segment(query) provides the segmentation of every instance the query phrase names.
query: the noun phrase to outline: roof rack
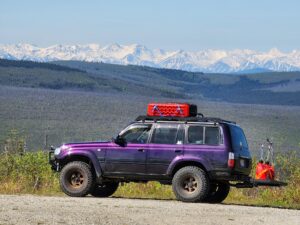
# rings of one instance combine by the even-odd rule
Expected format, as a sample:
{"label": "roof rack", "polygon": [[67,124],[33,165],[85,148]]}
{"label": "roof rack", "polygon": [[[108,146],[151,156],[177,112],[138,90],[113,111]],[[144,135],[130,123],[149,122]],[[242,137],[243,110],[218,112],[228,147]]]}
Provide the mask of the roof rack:
{"label": "roof rack", "polygon": [[164,117],[152,116],[148,116],[140,115],[134,120],[137,121],[143,121],[143,122],[147,120],[156,122],[159,121],[174,121],[193,122],[206,122],[223,123],[229,123],[236,124],[236,122],[232,121],[224,120],[220,118],[199,116],[193,117]]}

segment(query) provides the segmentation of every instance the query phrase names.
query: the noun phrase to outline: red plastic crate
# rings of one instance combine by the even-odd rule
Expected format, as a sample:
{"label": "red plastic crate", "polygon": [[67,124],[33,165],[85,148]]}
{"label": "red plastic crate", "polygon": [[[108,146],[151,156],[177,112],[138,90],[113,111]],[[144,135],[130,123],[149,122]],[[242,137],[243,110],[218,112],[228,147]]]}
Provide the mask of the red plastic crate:
{"label": "red plastic crate", "polygon": [[147,115],[150,116],[170,117],[187,117],[196,116],[197,114],[197,106],[192,104],[184,103],[149,103],[148,106],[147,111]]}

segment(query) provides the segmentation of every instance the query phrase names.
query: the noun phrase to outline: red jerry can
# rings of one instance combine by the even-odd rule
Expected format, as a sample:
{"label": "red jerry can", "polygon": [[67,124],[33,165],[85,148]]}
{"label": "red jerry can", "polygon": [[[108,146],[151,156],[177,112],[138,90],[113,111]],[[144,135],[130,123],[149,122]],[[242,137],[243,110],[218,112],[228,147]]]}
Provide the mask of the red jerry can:
{"label": "red jerry can", "polygon": [[255,179],[262,180],[274,180],[275,178],[275,171],[274,166],[267,164],[268,163],[259,162],[256,167],[256,174]]}

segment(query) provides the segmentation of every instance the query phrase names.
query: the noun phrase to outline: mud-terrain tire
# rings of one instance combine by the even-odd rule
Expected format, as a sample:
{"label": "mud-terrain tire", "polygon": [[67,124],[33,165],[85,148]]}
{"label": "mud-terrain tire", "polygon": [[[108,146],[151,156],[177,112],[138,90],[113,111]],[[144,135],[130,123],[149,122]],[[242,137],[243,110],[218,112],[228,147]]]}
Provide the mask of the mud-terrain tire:
{"label": "mud-terrain tire", "polygon": [[206,199],[205,198],[205,202],[212,203],[220,203],[224,201],[228,195],[230,191],[230,186],[228,182],[221,183],[220,181],[220,183],[216,183],[212,184],[211,185],[210,191]]}
{"label": "mud-terrain tire", "polygon": [[117,189],[119,185],[119,183],[115,182],[108,182],[101,184],[97,184],[95,185],[90,193],[92,196],[97,197],[108,197],[114,194]]}
{"label": "mud-terrain tire", "polygon": [[68,195],[72,197],[83,197],[87,195],[93,187],[94,185],[93,177],[92,172],[90,167],[87,163],[79,161],[73,161],[75,162],[71,162],[64,166],[60,174],[60,186],[63,192]]}
{"label": "mud-terrain tire", "polygon": [[179,200],[185,202],[200,202],[204,200],[207,196],[209,192],[210,184],[210,182],[207,175],[205,171],[204,172],[201,168],[194,166],[187,166],[178,170],[175,174],[172,181],[172,185],[173,191],[178,201]]}

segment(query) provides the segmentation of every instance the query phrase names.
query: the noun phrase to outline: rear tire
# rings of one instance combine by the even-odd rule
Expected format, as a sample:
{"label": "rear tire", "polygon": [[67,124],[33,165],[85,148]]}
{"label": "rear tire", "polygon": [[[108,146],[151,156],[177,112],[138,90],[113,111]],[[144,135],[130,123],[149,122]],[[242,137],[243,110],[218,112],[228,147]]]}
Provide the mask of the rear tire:
{"label": "rear tire", "polygon": [[90,191],[92,188],[94,183],[93,178],[93,176],[90,167],[87,163],[79,161],[73,161],[75,162],[71,162],[64,166],[60,174],[60,186],[63,192],[68,195],[72,197],[83,197],[87,195]]}
{"label": "rear tire", "polygon": [[220,203],[224,201],[228,195],[230,191],[230,187],[229,183],[225,182],[227,183],[216,183],[211,185],[211,189],[205,201],[209,203]]}
{"label": "rear tire", "polygon": [[206,173],[200,168],[195,166],[187,166],[178,170],[175,174],[172,181],[172,185],[173,191],[178,201],[179,200],[185,202],[200,202],[204,200],[209,192],[210,183]]}
{"label": "rear tire", "polygon": [[93,189],[90,193],[92,196],[97,197],[108,197],[114,194],[117,189],[119,185],[119,183],[113,182],[108,182],[106,183],[100,184],[96,184]]}

